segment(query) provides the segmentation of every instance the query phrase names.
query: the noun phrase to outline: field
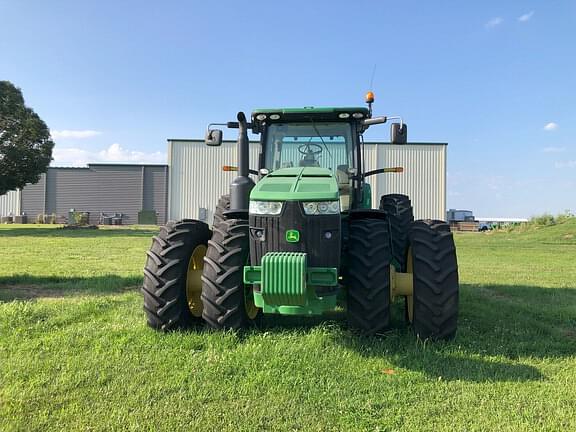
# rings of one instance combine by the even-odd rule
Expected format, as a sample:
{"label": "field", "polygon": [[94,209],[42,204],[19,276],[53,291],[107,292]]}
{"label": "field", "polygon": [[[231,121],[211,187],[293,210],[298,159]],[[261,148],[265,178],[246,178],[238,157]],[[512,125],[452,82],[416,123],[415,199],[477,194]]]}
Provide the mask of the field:
{"label": "field", "polygon": [[267,317],[261,327],[241,333],[217,333],[199,329],[162,335],[146,328],[139,287],[145,255],[154,229],[72,231],[35,226],[0,226],[0,431],[97,430],[203,430],[401,431],[576,430],[576,220],[558,225],[512,233],[464,234],[456,235],[461,283],[461,309],[459,333],[453,343],[418,343],[403,322],[400,305],[394,310],[393,329],[378,338],[362,338],[347,329],[341,313],[322,320]]}

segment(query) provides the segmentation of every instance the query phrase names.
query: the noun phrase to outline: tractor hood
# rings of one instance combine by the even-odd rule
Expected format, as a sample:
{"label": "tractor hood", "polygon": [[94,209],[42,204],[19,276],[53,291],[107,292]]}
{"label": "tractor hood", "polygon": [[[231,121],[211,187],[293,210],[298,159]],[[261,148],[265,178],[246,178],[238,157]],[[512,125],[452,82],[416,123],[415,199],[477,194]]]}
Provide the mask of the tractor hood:
{"label": "tractor hood", "polygon": [[250,200],[263,201],[324,201],[339,200],[338,186],[335,177],[329,169],[314,167],[295,167],[293,168],[285,168],[274,171],[259,181],[254,187],[250,195]]}

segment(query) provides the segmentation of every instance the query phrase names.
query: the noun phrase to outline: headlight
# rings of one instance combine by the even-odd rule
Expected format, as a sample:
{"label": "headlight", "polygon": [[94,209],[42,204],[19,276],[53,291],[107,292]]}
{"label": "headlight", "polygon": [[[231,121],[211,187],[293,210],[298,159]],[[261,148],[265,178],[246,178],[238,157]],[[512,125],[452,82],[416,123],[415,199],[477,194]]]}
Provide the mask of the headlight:
{"label": "headlight", "polygon": [[262,215],[277,215],[281,213],[282,209],[282,202],[264,201],[250,201],[249,208],[249,213],[253,214]]}
{"label": "headlight", "polygon": [[303,202],[303,207],[305,215],[317,215],[340,214],[340,205],[339,201],[325,201],[323,202]]}

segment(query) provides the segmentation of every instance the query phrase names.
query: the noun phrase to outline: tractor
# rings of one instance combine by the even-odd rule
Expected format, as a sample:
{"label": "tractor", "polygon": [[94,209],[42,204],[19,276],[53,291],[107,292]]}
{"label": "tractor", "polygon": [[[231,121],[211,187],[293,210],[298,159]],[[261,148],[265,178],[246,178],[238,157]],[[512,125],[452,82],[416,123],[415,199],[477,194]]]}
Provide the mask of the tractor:
{"label": "tractor", "polygon": [[[385,167],[369,171],[364,170],[364,132],[371,126],[397,120],[391,124],[391,144],[401,145],[407,143],[407,127],[401,117],[372,116],[373,92],[366,94],[367,107],[256,109],[249,120],[239,111],[237,121],[208,125],[205,144],[216,147],[222,144],[222,126],[238,130],[236,166],[225,166],[224,170],[237,172],[228,194],[221,197],[215,210],[213,227],[202,221],[190,219],[167,223],[153,239],[144,271],[144,308],[149,326],[166,331],[202,324],[214,329],[242,329],[250,326],[263,315],[274,314],[308,316],[343,309],[350,326],[367,335],[383,334],[390,326],[391,304],[395,299],[404,298],[405,317],[419,339],[444,340],[454,338],[457,328],[459,287],[456,251],[449,225],[439,220],[414,220],[410,197],[400,194],[382,195],[377,209],[372,208],[369,176],[403,172],[403,167]],[[248,131],[260,136],[258,170],[250,169]]]}

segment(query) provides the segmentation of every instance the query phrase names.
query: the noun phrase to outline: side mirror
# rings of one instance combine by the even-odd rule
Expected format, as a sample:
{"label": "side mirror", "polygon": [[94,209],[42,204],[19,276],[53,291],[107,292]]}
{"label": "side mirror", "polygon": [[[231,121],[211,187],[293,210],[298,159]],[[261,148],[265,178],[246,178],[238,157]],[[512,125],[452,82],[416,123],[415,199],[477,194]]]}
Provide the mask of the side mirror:
{"label": "side mirror", "polygon": [[220,146],[222,143],[222,130],[216,129],[209,129],[206,134],[205,139],[205,144],[209,146]]}
{"label": "side mirror", "polygon": [[391,123],[391,144],[407,144],[407,126],[405,123],[401,125],[400,123]]}

